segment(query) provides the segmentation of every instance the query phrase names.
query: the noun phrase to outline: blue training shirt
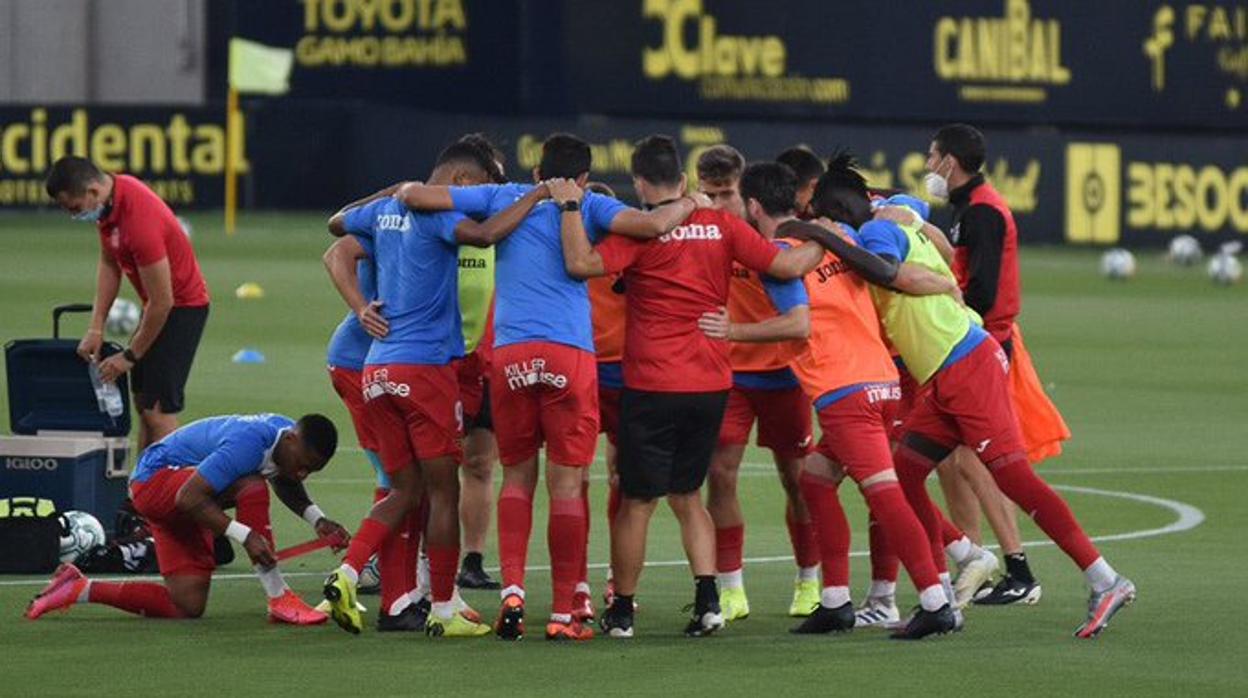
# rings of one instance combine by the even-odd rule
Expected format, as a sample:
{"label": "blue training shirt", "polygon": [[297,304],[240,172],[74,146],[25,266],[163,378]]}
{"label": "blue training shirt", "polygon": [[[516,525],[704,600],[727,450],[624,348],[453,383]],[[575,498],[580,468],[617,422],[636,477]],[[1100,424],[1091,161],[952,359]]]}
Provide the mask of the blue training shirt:
{"label": "blue training shirt", "polygon": [[[538,203],[520,225],[507,237],[496,245],[495,290],[495,348],[530,341],[548,341],[572,346],[592,353],[594,349],[588,290],[584,281],[567,276],[560,237],[560,211],[554,202],[548,200]],[[528,192],[534,185],[512,184],[450,187],[455,210],[478,220],[497,214]],[[628,207],[615,199],[590,192],[585,194],[581,204],[582,218],[591,243],[595,243],[608,233],[615,214]]]}
{"label": "blue training shirt", "polygon": [[[373,339],[365,330],[354,313],[349,311],[332,334],[327,351],[327,363],[332,366],[355,371],[361,371]],[[364,298],[371,301],[377,298],[377,292],[375,271],[372,259],[361,259],[357,265],[357,271],[360,291]]]}
{"label": "blue training shirt", "polygon": [[381,314],[389,323],[389,332],[386,337],[372,341],[365,360],[366,365],[401,364],[445,365],[465,354],[461,317],[458,304],[458,247],[454,230],[464,216],[455,212],[415,213],[395,198],[384,198],[346,211],[344,228],[359,240],[373,261],[376,271],[376,298],[382,302]]}
{"label": "blue training shirt", "polygon": [[240,478],[254,474],[270,478],[276,474],[276,466],[272,459],[274,447],[283,433],[294,426],[294,421],[280,414],[265,413],[254,415],[232,415],[205,418],[181,427],[145,450],[131,475],[131,482],[145,483],[158,471],[168,468],[179,469],[193,467],[219,494]]}

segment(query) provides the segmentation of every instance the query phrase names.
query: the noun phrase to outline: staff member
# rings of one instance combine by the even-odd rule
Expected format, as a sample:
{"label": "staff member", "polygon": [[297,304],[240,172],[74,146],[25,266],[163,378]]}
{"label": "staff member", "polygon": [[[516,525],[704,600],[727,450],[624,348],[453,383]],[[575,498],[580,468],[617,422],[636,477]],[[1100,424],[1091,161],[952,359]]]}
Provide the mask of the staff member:
{"label": "staff member", "polygon": [[69,155],[54,163],[46,181],[46,192],[75,220],[97,224],[101,246],[91,323],[76,351],[86,361],[99,360],[105,322],[118,292],[123,271],[143,302],[142,320],[127,349],[99,362],[101,377],[110,382],[130,371],[134,401],[141,416],[138,445],[140,451],[178,428],[177,415],[184,407],[184,389],[209,312],[209,294],[190,243],[170,208],[149,188],[134,176],[104,173],[89,160]]}

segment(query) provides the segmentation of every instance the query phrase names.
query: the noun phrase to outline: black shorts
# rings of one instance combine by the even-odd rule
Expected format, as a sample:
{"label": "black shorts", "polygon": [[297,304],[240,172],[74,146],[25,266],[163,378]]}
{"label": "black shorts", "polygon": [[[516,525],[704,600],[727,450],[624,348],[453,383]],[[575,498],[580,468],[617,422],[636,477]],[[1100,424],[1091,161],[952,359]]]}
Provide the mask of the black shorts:
{"label": "black shorts", "polygon": [[639,391],[625,387],[621,393],[618,441],[618,470],[621,492],[633,499],[652,499],[671,494],[686,494],[697,491],[705,480],[717,442],[729,391],[694,393],[671,393]]}
{"label": "black shorts", "polygon": [[180,412],[184,406],[184,390],[209,312],[209,306],[195,307],[176,307],[171,310],[165,324],[156,340],[131,371],[131,388],[135,395],[135,402],[139,409],[148,410],[159,404],[161,413],[172,414]]}
{"label": "black shorts", "polygon": [[481,390],[482,395],[480,407],[476,414],[464,414],[464,431],[466,432],[478,429],[493,431],[492,410],[490,396],[490,385],[488,380],[483,380]]}

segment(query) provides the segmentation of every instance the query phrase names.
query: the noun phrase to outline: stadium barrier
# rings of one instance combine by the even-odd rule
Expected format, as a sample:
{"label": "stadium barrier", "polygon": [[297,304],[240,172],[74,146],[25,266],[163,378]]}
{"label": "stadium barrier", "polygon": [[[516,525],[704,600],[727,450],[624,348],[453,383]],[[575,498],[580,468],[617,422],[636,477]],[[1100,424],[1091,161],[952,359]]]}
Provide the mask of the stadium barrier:
{"label": "stadium barrier", "polygon": [[[592,143],[594,178],[612,185],[624,198],[632,198],[629,168],[633,141],[650,133],[667,133],[679,141],[691,179],[697,155],[707,146],[727,141],[752,159],[768,159],[792,144],[805,143],[822,155],[839,146],[856,152],[873,186],[901,189],[921,197],[925,158],[934,126],[849,126],[803,122],[719,122],[583,117],[578,119],[482,117],[433,113],[403,108],[261,100],[248,105],[244,141],[243,203],[250,208],[327,210],[398,179],[423,178],[440,148],[467,130],[483,130],[506,150],[510,177],[526,181],[540,160],[541,142],[551,131],[573,131]],[[1145,246],[1162,244],[1179,232],[1193,232],[1211,242],[1248,236],[1248,138],[1192,134],[1154,135],[989,128],[987,174],[1011,204],[1025,242]],[[87,154],[108,169],[129,171],[151,182],[176,209],[215,208],[222,204],[223,109],[31,108],[0,108],[0,204],[6,208],[48,205],[41,181],[49,162],[67,152]]]}
{"label": "stadium barrier", "polygon": [[762,4],[754,0],[619,0],[589,3],[579,0],[279,0],[237,3],[216,15],[209,28],[212,46],[235,34],[294,51],[292,98],[355,99],[444,111],[517,115],[590,113],[655,117],[846,118],[920,123],[956,119],[984,124],[1047,124],[1153,128],[1237,129],[1248,123],[1248,7],[1227,3],[1163,0],[1058,3],[1039,0],[880,3],[876,0],[787,0]]}

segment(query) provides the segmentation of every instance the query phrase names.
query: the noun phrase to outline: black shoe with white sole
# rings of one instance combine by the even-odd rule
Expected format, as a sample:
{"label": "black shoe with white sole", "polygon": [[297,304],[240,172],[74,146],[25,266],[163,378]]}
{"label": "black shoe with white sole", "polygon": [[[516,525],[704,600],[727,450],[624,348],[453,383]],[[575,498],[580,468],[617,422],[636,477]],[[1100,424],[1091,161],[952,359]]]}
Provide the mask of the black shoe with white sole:
{"label": "black shoe with white sole", "polygon": [[1028,583],[1020,580],[1007,574],[987,593],[978,594],[971,602],[977,605],[994,606],[1018,604],[1033,605],[1039,602],[1042,592],[1040,584],[1036,581]]}

